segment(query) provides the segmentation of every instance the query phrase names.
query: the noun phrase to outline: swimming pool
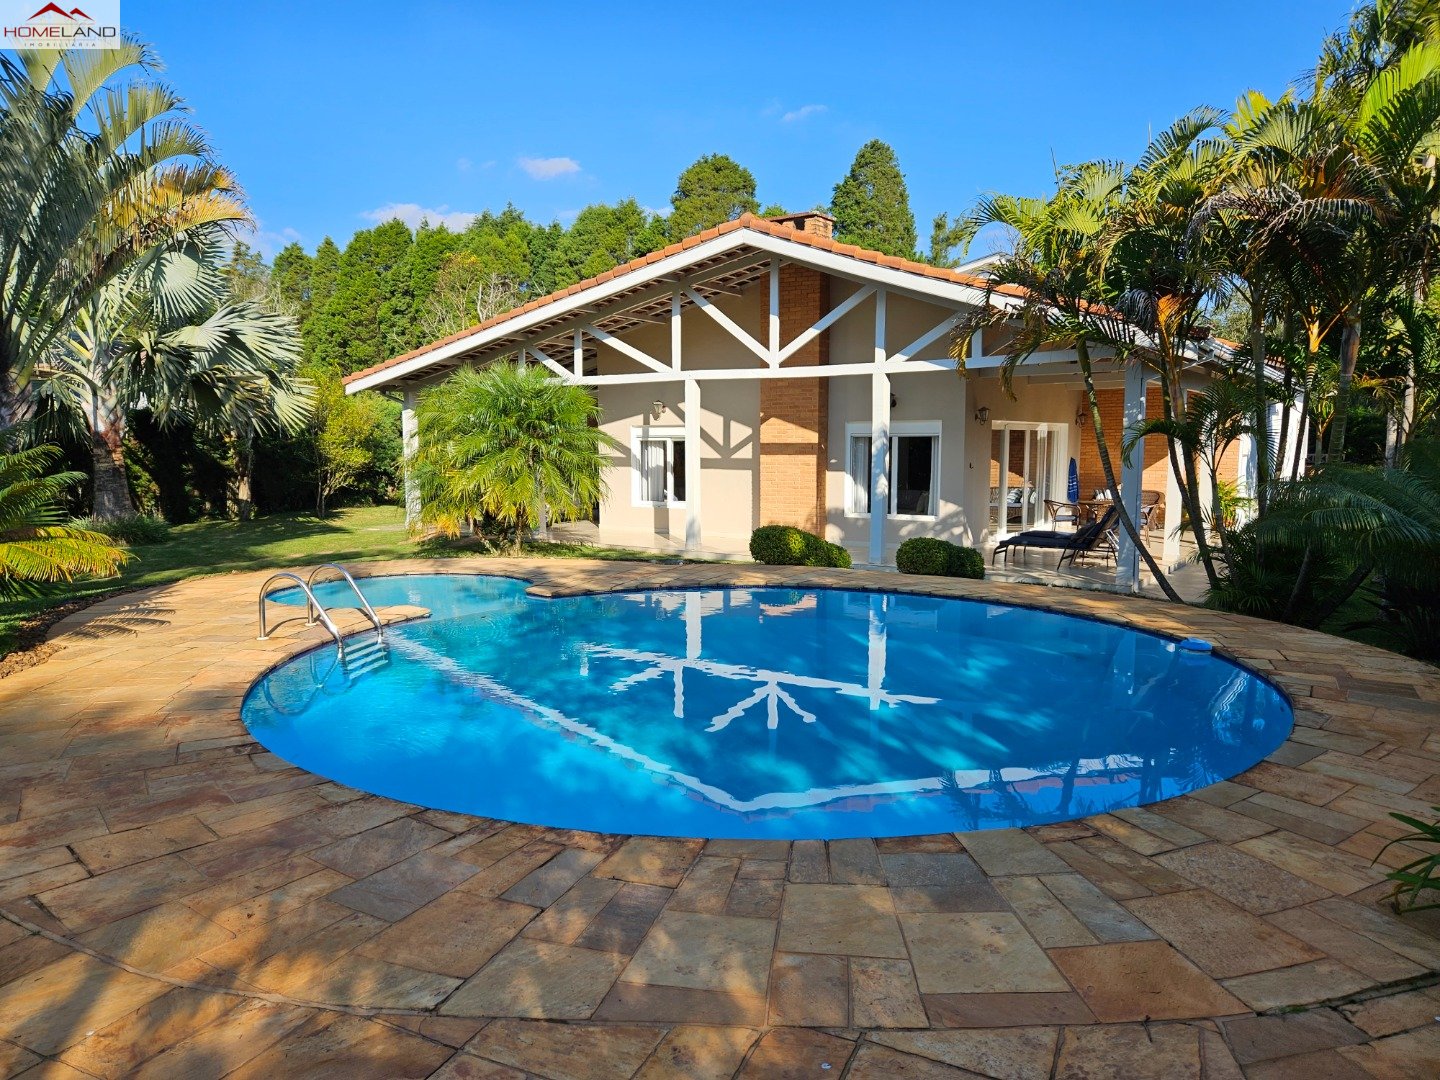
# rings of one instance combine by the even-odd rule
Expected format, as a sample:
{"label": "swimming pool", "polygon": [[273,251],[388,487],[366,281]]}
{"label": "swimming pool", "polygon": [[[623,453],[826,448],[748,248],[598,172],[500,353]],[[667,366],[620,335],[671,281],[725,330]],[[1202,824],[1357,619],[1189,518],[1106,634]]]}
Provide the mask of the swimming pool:
{"label": "swimming pool", "polygon": [[[332,647],[297,656],[259,679],[246,698],[242,717],[255,737],[277,755],[320,775],[360,789],[430,807],[535,824],[604,832],[724,838],[835,838],[961,831],[1054,822],[1168,798],[1240,772],[1278,748],[1292,728],[1292,708],[1274,685],[1223,658],[1186,652],[1166,638],[1084,618],[977,601],[855,591],[734,588],[616,593],[544,600],[525,596],[525,582],[473,574],[369,578],[361,584],[374,606],[411,603],[431,608],[433,618],[387,628],[383,651],[357,646],[343,666]],[[348,587],[339,582],[319,586],[321,602],[344,606]],[[304,602],[297,591],[276,599]]]}

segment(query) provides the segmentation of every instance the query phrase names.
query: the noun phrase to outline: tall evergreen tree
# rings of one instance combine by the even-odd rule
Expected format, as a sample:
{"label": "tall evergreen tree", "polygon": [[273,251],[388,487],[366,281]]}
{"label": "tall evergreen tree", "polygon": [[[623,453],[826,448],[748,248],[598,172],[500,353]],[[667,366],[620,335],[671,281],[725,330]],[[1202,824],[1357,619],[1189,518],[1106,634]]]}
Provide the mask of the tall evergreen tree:
{"label": "tall evergreen tree", "polygon": [[303,325],[310,312],[312,259],[298,243],[292,242],[276,254],[271,271],[275,300]]}
{"label": "tall evergreen tree", "polygon": [[906,185],[893,149],[881,140],[872,140],[860,148],[846,177],[835,187],[831,205],[831,214],[835,219],[836,238],[841,241],[902,258],[915,258],[916,224],[909,203]]}
{"label": "tall evergreen tree", "polygon": [[391,356],[388,323],[400,313],[408,314],[410,282],[396,269],[403,266],[414,240],[408,227],[397,219],[355,234],[339,260],[335,290],[322,306],[314,299],[314,312],[306,329],[311,351],[311,360],[344,375],[377,364]]}
{"label": "tall evergreen tree", "polygon": [[321,316],[337,288],[340,276],[341,251],[331,237],[326,236],[319,245],[310,263],[308,279],[308,292],[302,330],[304,345],[304,356],[307,363],[316,357],[318,340],[321,335]]}
{"label": "tall evergreen tree", "polygon": [[759,208],[756,192],[756,182],[752,173],[727,155],[713,154],[701,158],[682,172],[671,200],[672,213],[668,221],[669,239],[674,242],[747,213],[756,213]]}
{"label": "tall evergreen tree", "polygon": [[596,204],[584,208],[557,244],[552,254],[554,288],[562,288],[610,269],[621,263],[654,250],[663,244],[665,236],[659,219],[650,215],[633,198],[614,205]]}

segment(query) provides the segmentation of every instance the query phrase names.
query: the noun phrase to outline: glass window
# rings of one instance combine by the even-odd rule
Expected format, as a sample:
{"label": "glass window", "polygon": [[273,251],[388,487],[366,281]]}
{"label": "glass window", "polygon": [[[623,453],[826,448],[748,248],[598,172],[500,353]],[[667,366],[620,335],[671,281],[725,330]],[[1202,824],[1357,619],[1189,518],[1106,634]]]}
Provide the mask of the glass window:
{"label": "glass window", "polygon": [[[919,435],[900,434],[891,437],[889,460],[889,516],[932,517],[936,515],[937,499],[935,484],[937,469],[939,437],[931,434]],[[870,513],[871,435],[853,434],[849,441],[848,473],[850,478],[848,512],[857,516]]]}
{"label": "glass window", "polygon": [[682,503],[686,500],[685,446],[684,439],[671,439],[669,443],[671,488],[671,502]]}
{"label": "glass window", "polygon": [[912,436],[901,435],[892,439],[892,513],[903,516],[930,516],[934,514],[933,483],[935,468],[935,453],[938,440],[934,435]]}

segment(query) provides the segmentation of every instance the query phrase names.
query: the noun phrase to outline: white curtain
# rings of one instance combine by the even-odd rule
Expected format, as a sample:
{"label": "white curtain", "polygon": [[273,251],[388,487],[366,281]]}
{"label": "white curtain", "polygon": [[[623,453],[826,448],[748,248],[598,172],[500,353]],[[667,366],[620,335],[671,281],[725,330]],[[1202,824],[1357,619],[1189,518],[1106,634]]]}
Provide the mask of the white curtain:
{"label": "white curtain", "polygon": [[642,440],[640,445],[641,487],[642,502],[662,504],[666,502],[666,443],[662,440]]}
{"label": "white curtain", "polygon": [[853,436],[850,441],[850,455],[849,470],[852,481],[852,504],[849,511],[858,514],[868,514],[870,506],[871,438],[867,436]]}

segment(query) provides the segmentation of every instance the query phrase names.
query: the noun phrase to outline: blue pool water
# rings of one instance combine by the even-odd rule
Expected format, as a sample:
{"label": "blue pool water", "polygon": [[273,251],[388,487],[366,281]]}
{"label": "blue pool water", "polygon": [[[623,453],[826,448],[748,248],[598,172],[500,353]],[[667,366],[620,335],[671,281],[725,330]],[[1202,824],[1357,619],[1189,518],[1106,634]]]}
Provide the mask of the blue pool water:
{"label": "blue pool water", "polygon": [[[365,658],[362,637],[353,646],[350,674],[329,647],[294,658],[258,681],[242,713],[256,739],[290,762],[350,786],[429,807],[537,824],[607,832],[730,838],[832,838],[913,834],[1038,824],[1161,800],[1236,774],[1278,748],[1293,726],[1290,705],[1272,685],[1220,657],[1188,653],[1167,639],[1089,620],[981,602],[848,591],[732,588],[600,595],[549,600],[526,597],[523,582],[499,578],[441,575],[367,579],[362,586],[374,605],[415,603],[433,609],[433,618],[388,629],[383,653]],[[320,587],[322,602],[345,606],[348,589],[340,582]]]}

